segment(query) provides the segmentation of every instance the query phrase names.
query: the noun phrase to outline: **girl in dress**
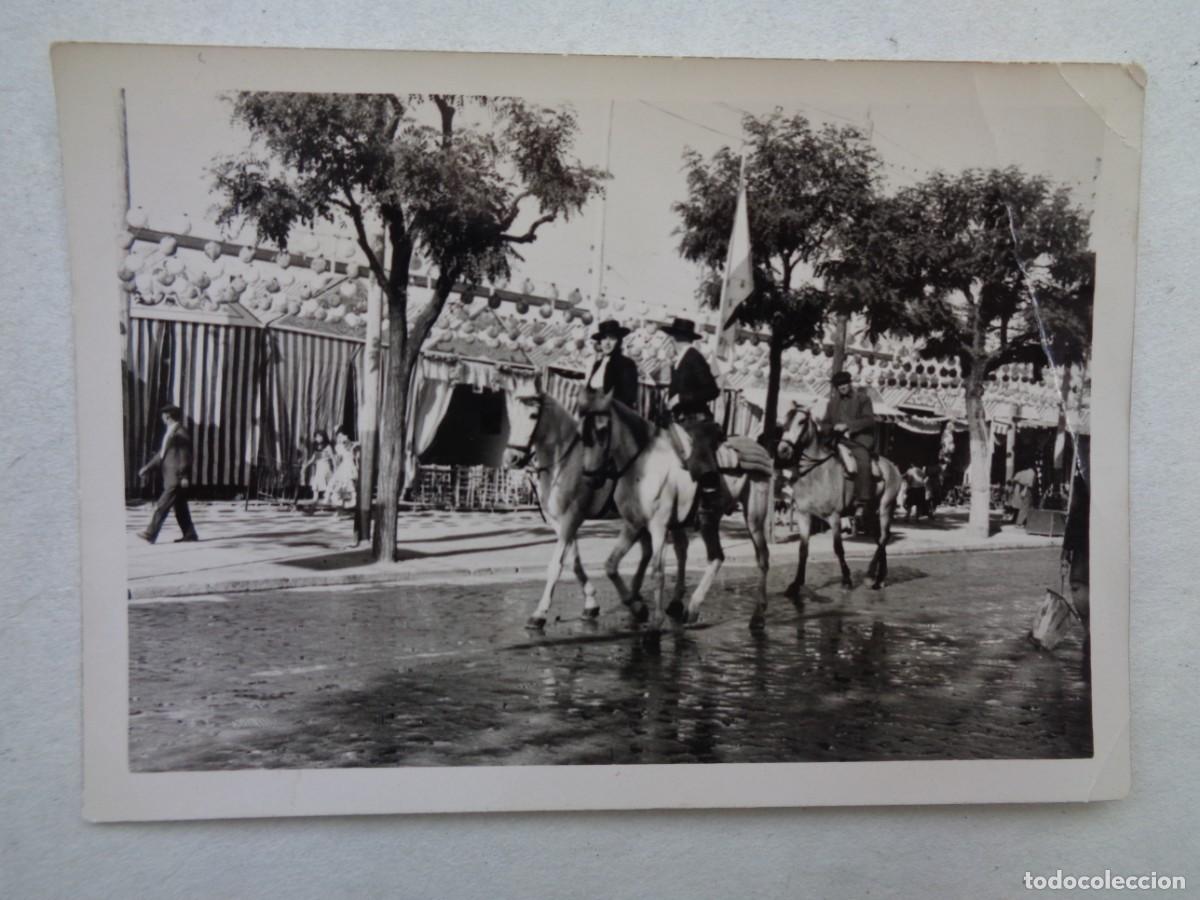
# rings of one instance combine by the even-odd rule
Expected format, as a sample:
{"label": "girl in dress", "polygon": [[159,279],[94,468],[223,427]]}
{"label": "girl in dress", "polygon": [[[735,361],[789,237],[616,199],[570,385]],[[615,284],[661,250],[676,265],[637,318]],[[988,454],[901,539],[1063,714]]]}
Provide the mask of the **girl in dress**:
{"label": "girl in dress", "polygon": [[336,465],[329,486],[330,505],[350,509],[357,506],[357,491],[358,469],[356,454],[357,446],[344,430],[339,430],[336,437],[336,445],[334,453]]}
{"label": "girl in dress", "polygon": [[308,483],[312,490],[314,505],[322,505],[327,502],[331,479],[333,475],[335,459],[333,450],[330,446],[327,433],[323,430],[318,430],[313,437],[310,454],[303,466],[303,473],[312,470]]}

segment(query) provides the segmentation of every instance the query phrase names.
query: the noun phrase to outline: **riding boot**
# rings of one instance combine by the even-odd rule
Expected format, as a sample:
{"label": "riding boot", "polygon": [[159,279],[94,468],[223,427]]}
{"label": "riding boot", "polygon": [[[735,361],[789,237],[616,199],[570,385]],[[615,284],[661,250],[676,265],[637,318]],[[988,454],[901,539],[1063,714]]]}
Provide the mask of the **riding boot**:
{"label": "riding boot", "polygon": [[709,560],[725,560],[719,537],[720,522],[724,512],[725,498],[722,492],[719,476],[712,478],[705,478],[700,487],[698,518],[699,531],[704,542]]}

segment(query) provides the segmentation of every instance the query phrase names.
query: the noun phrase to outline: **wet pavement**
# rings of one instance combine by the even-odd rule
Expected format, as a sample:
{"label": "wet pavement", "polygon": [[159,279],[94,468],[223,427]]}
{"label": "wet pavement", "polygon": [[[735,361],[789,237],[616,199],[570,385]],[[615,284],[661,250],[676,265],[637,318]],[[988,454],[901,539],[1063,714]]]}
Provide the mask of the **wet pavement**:
{"label": "wet pavement", "polygon": [[[635,631],[607,581],[598,582],[602,614],[595,624],[578,618],[583,603],[574,584],[562,582],[544,635],[530,634],[522,628],[540,593],[540,582],[484,580],[313,588],[138,603],[130,607],[131,767],[137,771],[428,765],[543,764],[1054,758],[1091,756],[1090,692],[1083,676],[1079,626],[1053,654],[1033,650],[1024,637],[1046,587],[1058,583],[1058,554],[1053,549],[929,554],[896,559],[883,591],[839,589],[835,565],[822,562],[808,567],[813,593],[797,604],[779,595],[792,575],[793,557],[774,560],[766,633],[749,631],[755,569],[727,566],[711,593],[698,626],[647,642]],[[852,564],[858,582],[865,563]]]}

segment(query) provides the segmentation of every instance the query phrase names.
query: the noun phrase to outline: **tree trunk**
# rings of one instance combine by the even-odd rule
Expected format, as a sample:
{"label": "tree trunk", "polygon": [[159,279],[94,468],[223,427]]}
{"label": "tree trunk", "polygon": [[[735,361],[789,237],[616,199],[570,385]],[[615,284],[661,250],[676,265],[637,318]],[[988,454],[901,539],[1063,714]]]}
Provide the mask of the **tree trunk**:
{"label": "tree trunk", "polygon": [[390,562],[395,560],[398,506],[403,485],[407,432],[407,405],[413,361],[419,356],[419,342],[415,342],[418,353],[410,354],[405,325],[403,304],[391,303],[389,329],[390,344],[386,367],[382,420],[379,431],[380,457],[376,517],[373,531],[372,556],[376,562]]}
{"label": "tree trunk", "polygon": [[990,478],[992,454],[992,441],[986,421],[983,399],[984,391],[984,379],[974,367],[966,376],[965,385],[966,415],[969,429],[970,449],[969,471],[970,475],[970,509],[968,529],[970,534],[977,537],[988,537],[990,533]]}
{"label": "tree trunk", "polygon": [[760,441],[770,452],[774,453],[778,427],[778,411],[782,364],[783,342],[777,331],[773,331],[770,339],[768,359],[769,364],[767,390],[765,403],[763,429]]}
{"label": "tree trunk", "polygon": [[835,315],[835,325],[833,345],[833,353],[831,371],[831,376],[843,371],[845,365],[847,334],[849,316],[843,312]]}

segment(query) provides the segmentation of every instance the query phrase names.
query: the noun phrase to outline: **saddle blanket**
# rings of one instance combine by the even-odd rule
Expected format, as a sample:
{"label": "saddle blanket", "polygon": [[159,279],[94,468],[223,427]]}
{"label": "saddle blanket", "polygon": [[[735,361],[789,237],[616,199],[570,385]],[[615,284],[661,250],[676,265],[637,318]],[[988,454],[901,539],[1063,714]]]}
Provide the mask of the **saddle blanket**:
{"label": "saddle blanket", "polygon": [[[753,438],[735,435],[727,437],[717,449],[717,464],[723,474],[747,473],[768,476],[774,473],[774,462],[769,452]],[[681,460],[686,464],[692,449],[692,440],[687,431],[677,424],[671,424],[670,431],[672,441]]]}

